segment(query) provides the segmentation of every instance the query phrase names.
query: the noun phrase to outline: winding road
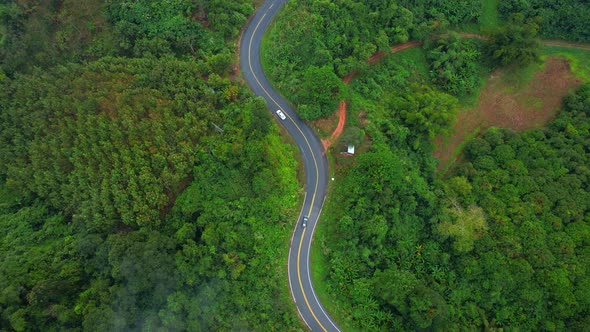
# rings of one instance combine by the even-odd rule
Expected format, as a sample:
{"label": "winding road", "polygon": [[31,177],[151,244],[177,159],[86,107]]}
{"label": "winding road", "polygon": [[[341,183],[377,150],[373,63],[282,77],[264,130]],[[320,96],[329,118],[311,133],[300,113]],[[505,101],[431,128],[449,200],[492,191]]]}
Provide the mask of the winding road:
{"label": "winding road", "polygon": [[[251,18],[243,33],[240,43],[240,66],[243,77],[253,92],[266,100],[268,107],[272,113],[285,128],[298,146],[302,156],[306,173],[305,196],[302,209],[292,237],[288,260],[288,275],[292,296],[302,319],[312,331],[340,331],[320,303],[313,289],[310,272],[310,249],[316,224],[325,199],[328,180],[328,163],[322,143],[314,133],[297,115],[288,102],[275,91],[264,74],[260,59],[260,49],[262,37],[276,14],[287,0],[266,0]],[[307,226],[303,227],[302,222],[303,216],[308,216]],[[285,120],[278,116],[276,110],[281,110],[285,116]]]}

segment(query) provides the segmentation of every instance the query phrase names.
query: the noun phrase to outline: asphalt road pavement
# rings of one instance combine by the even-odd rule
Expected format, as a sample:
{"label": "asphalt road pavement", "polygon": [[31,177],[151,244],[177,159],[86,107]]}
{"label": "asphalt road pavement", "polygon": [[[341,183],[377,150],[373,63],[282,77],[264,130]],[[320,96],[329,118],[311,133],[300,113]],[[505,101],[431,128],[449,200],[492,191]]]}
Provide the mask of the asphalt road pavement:
{"label": "asphalt road pavement", "polygon": [[[240,65],[243,77],[253,92],[266,100],[268,107],[272,114],[286,129],[298,146],[302,156],[306,174],[305,197],[299,218],[294,229],[289,252],[288,265],[289,280],[292,296],[302,319],[312,331],[339,331],[338,327],[328,315],[320,303],[313,288],[310,273],[310,249],[316,224],[324,203],[328,181],[328,164],[323,146],[315,134],[297,115],[289,103],[274,90],[263,71],[260,60],[260,46],[263,35],[277,13],[287,0],[267,0],[259,7],[257,11],[250,19],[240,41]],[[302,227],[302,220],[305,215],[309,218],[306,227]],[[276,110],[281,110],[285,119],[282,119]]]}

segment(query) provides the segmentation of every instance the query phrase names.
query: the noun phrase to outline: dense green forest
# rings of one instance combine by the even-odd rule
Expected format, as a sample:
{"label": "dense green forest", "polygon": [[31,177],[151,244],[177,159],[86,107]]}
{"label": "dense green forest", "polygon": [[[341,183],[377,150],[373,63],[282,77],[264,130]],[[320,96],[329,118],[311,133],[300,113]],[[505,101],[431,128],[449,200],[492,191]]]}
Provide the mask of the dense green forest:
{"label": "dense green forest", "polygon": [[[586,41],[585,21],[573,32],[569,16],[587,21],[589,16],[583,2],[501,1],[497,9],[503,22],[485,32],[488,40],[465,39],[449,30],[478,24],[484,1],[340,1],[290,1],[270,30],[264,60],[272,81],[297,105],[301,117],[313,119],[334,113],[338,100],[349,101],[346,133],[361,133],[360,154],[353,159],[338,159],[333,190],[325,210],[324,225],[316,244],[323,256],[313,264],[324,264],[316,273],[325,304],[343,327],[358,331],[463,330],[578,331],[589,326],[590,309],[587,268],[590,243],[590,184],[588,179],[590,118],[590,85],[586,85],[566,99],[560,116],[547,127],[520,134],[494,127],[466,145],[464,163],[443,177],[437,174],[432,142],[435,135],[448,133],[462,98],[476,96],[486,77],[496,68],[508,66],[509,70],[540,62],[541,49],[538,37]],[[382,59],[380,64],[368,65],[365,61],[376,52],[389,53],[390,46],[411,40],[423,40],[424,47]],[[352,72],[358,73],[348,87],[337,80]],[[309,88],[326,93],[322,96],[304,94]],[[343,135],[342,142],[349,142],[349,135]]]}
{"label": "dense green forest", "polygon": [[590,22],[587,17],[590,17],[590,7],[587,0],[569,0],[565,1],[545,0],[504,0],[498,2],[498,9],[501,15],[506,18],[515,13],[522,13],[529,19],[536,19],[540,21],[540,32],[544,37],[555,38],[584,42],[590,42]]}
{"label": "dense green forest", "polygon": [[[434,172],[428,152],[402,121],[384,107],[374,106],[367,131],[372,141],[371,150],[359,156],[345,173],[326,212],[335,222],[329,222],[327,236],[321,242],[328,261],[327,287],[340,304],[342,318],[361,330],[413,330],[417,328],[447,330],[510,328],[521,330],[583,330],[589,323],[590,307],[588,267],[590,256],[590,205],[589,182],[590,84],[567,99],[562,113],[548,128],[517,134],[508,130],[492,129],[470,143],[466,148],[468,160],[452,177],[444,181],[431,177]],[[391,68],[395,72],[403,71],[403,66]]]}
{"label": "dense green forest", "polygon": [[445,1],[441,0],[423,1],[374,1],[340,0],[332,2],[293,0],[287,3],[268,33],[263,59],[267,73],[278,89],[297,106],[299,115],[305,119],[316,119],[333,114],[339,100],[345,99],[350,95],[339,79],[353,72],[363,73],[368,68],[367,59],[377,52],[388,54],[391,46],[413,40],[425,41],[431,73],[431,84],[458,97],[473,94],[480,88],[482,77],[497,65],[526,64],[537,61],[539,56],[537,36],[538,20],[519,12],[508,15],[506,19],[509,24],[487,32],[490,36],[490,42],[460,40],[450,29],[477,22],[482,6],[482,1]]}
{"label": "dense green forest", "polygon": [[[409,28],[414,25],[412,13],[404,7],[396,5],[394,1],[360,1],[342,0],[331,2],[294,0],[287,3],[275,22],[275,26],[269,32],[269,42],[273,47],[266,47],[262,57],[267,64],[267,73],[289,100],[297,105],[300,116],[305,119],[314,119],[331,114],[336,108],[338,98],[345,94],[345,88],[339,79],[355,69],[377,50],[387,50],[390,45],[407,41],[410,35]],[[310,89],[314,91],[325,93],[309,93]]]}
{"label": "dense green forest", "polygon": [[296,330],[301,327],[290,301],[284,269],[291,227],[288,221],[295,219],[299,188],[292,148],[283,143],[262,99],[253,96],[232,72],[235,39],[253,8],[251,1],[66,1],[8,1],[0,5],[0,65],[3,72],[0,83],[0,331],[130,331],[134,330],[201,331],[242,330]]}
{"label": "dense green forest", "polygon": [[[252,95],[233,71],[235,41],[258,0],[95,1],[91,0],[7,0],[0,7],[0,331],[133,331],[137,330],[204,331],[289,331],[302,329],[289,295],[284,264],[300,191],[292,147],[284,144],[263,100]],[[325,256],[327,275],[320,286],[328,290],[340,324],[361,330],[582,330],[590,325],[590,169],[590,85],[585,85],[566,99],[559,117],[545,128],[520,133],[494,128],[467,144],[464,163],[447,177],[437,177],[432,139],[449,132],[462,97],[476,95],[484,76],[499,66],[522,66],[539,60],[538,36],[589,42],[588,7],[584,0],[568,1],[527,0],[498,2],[499,17],[509,23],[490,32],[489,41],[463,39],[448,30],[479,22],[485,1],[409,0],[339,0],[329,1],[289,0],[269,32],[264,60],[271,78],[306,120],[331,115],[340,99],[350,100],[348,138],[362,142],[359,156],[340,169],[324,213],[328,232],[316,241]],[[389,57],[375,67],[365,62],[374,52],[389,52],[390,46],[412,40],[424,40],[424,47],[405,57]],[[355,70],[358,76],[348,87],[340,79]]]}
{"label": "dense green forest", "polygon": [[233,51],[231,40],[237,36],[241,27],[253,9],[251,1],[245,0],[228,1],[222,0],[174,0],[159,2],[143,0],[133,2],[118,0],[104,2],[92,0],[65,0],[61,1],[45,0],[32,0],[16,1],[10,0],[0,6],[0,47],[0,65],[7,74],[26,71],[36,66],[50,66],[68,61],[95,60],[104,56],[120,55],[138,57],[149,55],[160,56],[170,54],[181,55],[193,55],[201,58],[226,55]]}

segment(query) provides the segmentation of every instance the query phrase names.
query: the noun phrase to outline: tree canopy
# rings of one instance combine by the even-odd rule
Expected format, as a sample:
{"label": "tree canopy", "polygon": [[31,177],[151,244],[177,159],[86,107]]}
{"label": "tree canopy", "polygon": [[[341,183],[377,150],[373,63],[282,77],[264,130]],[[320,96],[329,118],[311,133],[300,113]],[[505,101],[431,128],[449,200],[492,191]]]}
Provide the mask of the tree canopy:
{"label": "tree canopy", "polygon": [[[433,170],[420,151],[426,148],[399,125],[415,131],[420,125],[404,122],[396,114],[388,119],[382,116],[366,130],[372,141],[371,151],[357,157],[356,162],[346,168],[344,177],[335,187],[334,199],[325,210],[331,219],[323,242],[329,262],[328,285],[343,315],[357,328],[371,330],[410,330],[418,328],[447,330],[515,328],[521,330],[577,330],[588,324],[589,302],[585,288],[588,283],[588,259],[590,202],[588,169],[590,121],[590,84],[565,99],[563,112],[548,127],[518,134],[508,130],[493,128],[466,145],[467,161],[448,179],[432,178]],[[363,101],[376,115],[380,109],[378,105]]]}
{"label": "tree canopy", "polygon": [[540,19],[539,32],[544,37],[565,39],[582,42],[590,42],[590,22],[587,17],[590,17],[590,7],[585,0],[556,1],[548,0],[507,0],[498,2],[498,11],[506,18],[510,17],[512,14],[521,13],[528,19]]}
{"label": "tree canopy", "polygon": [[443,35],[438,37],[432,41],[428,41],[425,46],[429,63],[430,75],[433,83],[442,90],[452,94],[461,96],[475,92],[479,85],[479,77],[480,73],[479,64],[481,53],[473,40],[461,39],[455,32],[448,35]]}
{"label": "tree canopy", "polygon": [[0,71],[0,321],[1,331],[41,331],[234,330],[295,330],[301,327],[285,284],[284,261],[299,188],[292,149],[282,141],[263,100],[254,96],[232,73],[233,42],[253,7],[251,1],[179,1],[155,3],[144,1],[16,1],[0,5],[1,30]]}
{"label": "tree canopy", "polygon": [[489,44],[489,50],[491,58],[498,64],[503,65],[507,65],[512,64],[520,66],[527,65],[534,62],[538,62],[540,58],[540,42],[537,37],[538,25],[535,21],[531,20],[526,21],[522,14],[518,13],[511,16],[507,25],[491,34]]}

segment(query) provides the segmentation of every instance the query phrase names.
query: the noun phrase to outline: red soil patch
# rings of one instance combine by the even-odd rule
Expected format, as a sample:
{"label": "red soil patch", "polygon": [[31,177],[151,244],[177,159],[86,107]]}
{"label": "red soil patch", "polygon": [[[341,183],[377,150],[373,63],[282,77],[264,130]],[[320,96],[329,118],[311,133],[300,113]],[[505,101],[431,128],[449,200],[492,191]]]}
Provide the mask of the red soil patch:
{"label": "red soil patch", "polygon": [[435,142],[437,146],[434,156],[439,160],[439,170],[444,169],[449,163],[453,163],[457,158],[451,160],[456,151],[466,138],[477,130],[484,130],[492,126],[512,129],[518,131],[526,130],[542,126],[553,119],[561,104],[562,100],[572,88],[578,87],[582,83],[571,73],[568,61],[564,59],[551,57],[545,61],[545,70],[535,74],[526,88],[516,92],[507,92],[506,83],[502,80],[503,72],[494,73],[483,88],[479,97],[478,106],[472,109],[460,113],[454,127],[454,134],[445,139],[438,137]]}
{"label": "red soil patch", "polygon": [[346,120],[346,115],[347,103],[344,101],[339,101],[339,107],[338,112],[339,119],[337,127],[335,128],[330,137],[322,140],[323,145],[326,151],[334,142],[337,141],[343,130]]}
{"label": "red soil patch", "polygon": [[358,72],[354,71],[348,74],[344,77],[342,79],[343,82],[348,85],[355,76],[356,76],[357,73]]}

